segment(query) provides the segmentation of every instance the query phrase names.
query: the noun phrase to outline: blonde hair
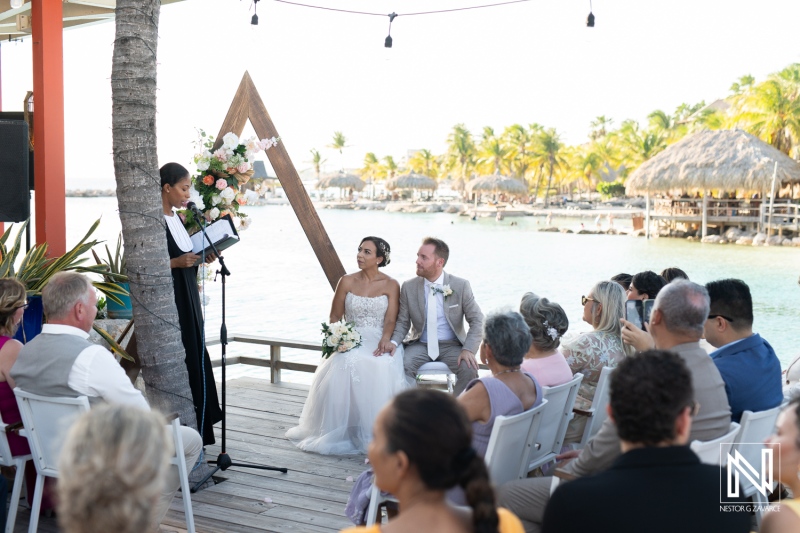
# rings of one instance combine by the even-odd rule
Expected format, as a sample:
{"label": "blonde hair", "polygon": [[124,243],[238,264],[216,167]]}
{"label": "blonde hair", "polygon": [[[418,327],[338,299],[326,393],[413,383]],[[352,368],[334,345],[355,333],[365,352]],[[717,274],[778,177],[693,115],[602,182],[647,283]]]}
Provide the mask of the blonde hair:
{"label": "blonde hair", "polygon": [[18,325],[14,322],[13,317],[18,308],[25,303],[27,295],[25,286],[15,278],[2,278],[0,281],[0,334],[11,337],[15,334]]}
{"label": "blonde hair", "polygon": [[[620,319],[625,316],[625,307],[626,295],[624,289],[617,283],[613,281],[601,281],[594,286],[591,291],[594,301],[592,302],[591,313],[595,330],[620,336],[621,332],[621,326]],[[602,306],[598,319],[596,310],[599,305]]]}
{"label": "blonde hair", "polygon": [[108,404],[94,408],[79,419],[70,430],[59,459],[58,502],[57,514],[59,523],[66,533],[143,533],[153,528],[155,502],[165,489],[165,477],[173,450],[173,443],[167,432],[165,419],[156,412],[148,412],[134,407]]}

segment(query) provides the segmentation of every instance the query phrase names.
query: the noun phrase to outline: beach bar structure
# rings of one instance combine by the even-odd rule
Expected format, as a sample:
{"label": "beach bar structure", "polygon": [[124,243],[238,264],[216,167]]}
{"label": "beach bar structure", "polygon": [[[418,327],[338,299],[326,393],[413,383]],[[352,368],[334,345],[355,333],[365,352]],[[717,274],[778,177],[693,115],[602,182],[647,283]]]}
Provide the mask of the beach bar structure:
{"label": "beach bar structure", "polygon": [[[644,194],[646,199],[646,231],[649,237],[651,222],[674,229],[679,223],[689,227],[699,227],[702,237],[707,236],[709,226],[718,226],[721,234],[726,227],[741,227],[752,230],[767,231],[776,230],[780,233],[788,229],[800,235],[800,204],[789,199],[776,200],[776,195],[787,186],[791,192],[800,182],[800,164],[783,153],[750,134],[739,130],[701,131],[686,137],[644,163],[631,174],[626,185],[627,195]],[[737,197],[737,193],[749,198]]]}

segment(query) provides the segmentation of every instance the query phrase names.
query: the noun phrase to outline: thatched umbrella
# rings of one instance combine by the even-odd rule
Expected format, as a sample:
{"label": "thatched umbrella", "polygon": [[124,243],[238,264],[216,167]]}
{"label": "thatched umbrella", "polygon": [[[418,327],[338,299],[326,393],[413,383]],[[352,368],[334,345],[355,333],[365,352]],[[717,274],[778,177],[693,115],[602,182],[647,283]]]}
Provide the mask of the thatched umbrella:
{"label": "thatched umbrella", "polygon": [[469,194],[476,192],[502,192],[514,196],[520,196],[528,194],[528,188],[526,184],[516,179],[496,174],[492,175],[482,176],[469,181],[466,185],[466,189]]}
{"label": "thatched umbrella", "polygon": [[783,153],[752,135],[740,130],[703,131],[686,137],[644,163],[631,174],[626,185],[628,195],[646,192],[661,192],[678,189],[701,190],[719,189],[729,191],[741,190],[762,192],[770,188],[776,163],[777,163],[777,183],[800,183],[800,165]]}
{"label": "thatched umbrella", "polygon": [[351,188],[359,192],[364,189],[366,183],[357,176],[353,174],[348,174],[343,172],[339,172],[322,176],[316,186],[319,189],[324,189],[334,187],[342,189],[349,189]]}
{"label": "thatched umbrella", "polygon": [[417,190],[421,189],[430,190],[435,190],[438,185],[436,181],[426,176],[415,173],[410,173],[401,175],[388,180],[385,184],[385,188],[390,191],[397,189],[410,189]]}

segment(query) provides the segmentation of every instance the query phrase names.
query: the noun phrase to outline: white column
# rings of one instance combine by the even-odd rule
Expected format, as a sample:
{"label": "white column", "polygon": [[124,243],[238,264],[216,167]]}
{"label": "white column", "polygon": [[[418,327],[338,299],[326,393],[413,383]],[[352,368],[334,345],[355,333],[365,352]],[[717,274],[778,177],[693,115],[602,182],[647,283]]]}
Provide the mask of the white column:
{"label": "white column", "polygon": [[707,236],[707,217],[708,203],[707,199],[709,191],[704,189],[702,200],[702,220],[701,237],[704,238]]}
{"label": "white column", "polygon": [[650,239],[650,196],[648,191],[645,195],[646,204],[645,223],[645,233],[646,239]]}

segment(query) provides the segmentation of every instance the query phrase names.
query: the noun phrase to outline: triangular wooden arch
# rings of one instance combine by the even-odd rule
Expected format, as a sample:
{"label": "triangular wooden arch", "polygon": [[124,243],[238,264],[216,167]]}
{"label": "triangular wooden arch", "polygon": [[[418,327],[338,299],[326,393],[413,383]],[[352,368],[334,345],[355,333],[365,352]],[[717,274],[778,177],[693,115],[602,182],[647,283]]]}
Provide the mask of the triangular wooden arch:
{"label": "triangular wooden arch", "polygon": [[[268,158],[305,233],[332,288],[335,288],[339,280],[345,273],[344,268],[287,152],[282,139],[277,145],[266,151]],[[280,137],[264,105],[248,72],[245,72],[216,140],[214,151],[221,146],[223,136],[229,132],[241,135],[248,119],[260,139],[267,138]]]}

